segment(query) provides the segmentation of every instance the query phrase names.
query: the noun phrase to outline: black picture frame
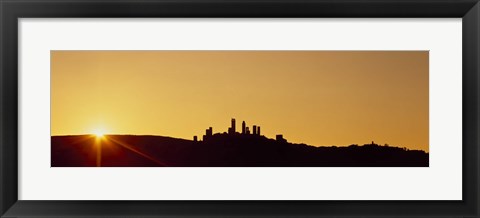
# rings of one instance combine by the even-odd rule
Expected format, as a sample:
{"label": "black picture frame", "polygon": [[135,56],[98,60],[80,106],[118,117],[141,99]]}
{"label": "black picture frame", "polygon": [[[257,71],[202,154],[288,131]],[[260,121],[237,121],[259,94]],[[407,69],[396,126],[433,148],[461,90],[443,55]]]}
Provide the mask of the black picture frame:
{"label": "black picture frame", "polygon": [[[376,216],[389,217],[479,217],[479,146],[478,142],[479,108],[479,56],[480,6],[477,0],[283,0],[144,0],[93,1],[89,0],[0,0],[1,37],[0,50],[1,81],[0,146],[0,211],[1,217],[198,217],[209,217],[213,216],[230,217],[337,217],[341,216],[356,217]],[[453,17],[462,18],[463,68],[462,76],[463,138],[463,200],[459,201],[30,201],[18,200],[18,73],[18,18],[63,18],[65,17],[76,18],[122,18],[145,17],[211,17],[215,18],[236,17],[279,18],[292,17],[356,17],[383,18],[387,17],[426,18],[436,18]]]}

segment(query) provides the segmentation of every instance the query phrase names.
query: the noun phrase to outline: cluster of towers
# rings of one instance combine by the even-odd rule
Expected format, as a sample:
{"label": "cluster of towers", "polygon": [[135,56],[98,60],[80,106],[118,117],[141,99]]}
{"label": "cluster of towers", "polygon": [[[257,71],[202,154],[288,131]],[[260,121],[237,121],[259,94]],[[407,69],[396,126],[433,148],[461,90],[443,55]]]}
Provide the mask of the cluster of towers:
{"label": "cluster of towers", "polygon": [[[254,125],[251,127],[253,128],[252,133],[249,128],[246,124],[244,120],[242,123],[242,127],[241,134],[246,135],[251,135],[249,134],[261,136],[260,135],[260,126]],[[231,120],[231,127],[228,128],[228,133],[229,135],[233,135],[238,134],[236,131],[236,121],[233,117]],[[203,141],[207,140],[211,137],[213,136],[213,132],[212,127],[208,127],[210,128],[206,129],[205,135],[203,135]],[[194,136],[194,141],[198,141],[198,140],[197,136]]]}
{"label": "cluster of towers", "polygon": [[[208,127],[210,128],[206,129],[206,133],[207,134],[203,135],[203,141],[204,141],[209,138],[213,135],[213,131],[212,127]],[[197,141],[196,136],[194,136],[194,141]]]}
{"label": "cluster of towers", "polygon": [[[242,129],[241,134],[247,134],[247,135],[251,134],[249,127],[247,127],[245,121],[243,121],[242,124]],[[232,119],[231,127],[229,129],[228,133],[230,134],[234,134],[236,133],[235,124],[235,119]],[[260,126],[252,125],[253,130],[252,134],[255,135],[260,135]]]}

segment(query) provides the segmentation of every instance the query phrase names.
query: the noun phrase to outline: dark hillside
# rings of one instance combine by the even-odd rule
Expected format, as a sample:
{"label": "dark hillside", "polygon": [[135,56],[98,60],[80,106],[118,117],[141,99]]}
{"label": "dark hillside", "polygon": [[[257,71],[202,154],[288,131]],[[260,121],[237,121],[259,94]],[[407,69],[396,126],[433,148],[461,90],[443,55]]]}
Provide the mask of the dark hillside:
{"label": "dark hillside", "polygon": [[411,150],[396,147],[375,145],[374,143],[361,146],[353,145],[346,147],[316,147],[303,144],[295,144],[282,140],[270,139],[260,135],[253,135],[217,133],[202,141],[195,141],[159,136],[109,135],[99,138],[92,135],[62,136],[51,136],[51,143],[52,167],[91,167],[99,165],[106,167],[152,167],[156,166],[179,167],[429,167],[429,155],[423,151]]}

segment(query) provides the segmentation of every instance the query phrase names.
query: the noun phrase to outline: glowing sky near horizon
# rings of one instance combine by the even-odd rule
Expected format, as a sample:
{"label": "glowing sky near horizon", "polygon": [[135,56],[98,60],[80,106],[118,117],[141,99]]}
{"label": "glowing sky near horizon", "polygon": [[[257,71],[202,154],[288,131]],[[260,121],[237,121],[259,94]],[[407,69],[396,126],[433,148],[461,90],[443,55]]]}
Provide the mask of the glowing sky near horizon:
{"label": "glowing sky near horizon", "polygon": [[378,143],[428,151],[429,143],[429,51],[51,51],[51,135],[89,134],[100,130],[106,134],[158,135],[189,139],[196,135],[200,137],[210,125],[214,132],[226,132],[232,117],[237,119],[237,132],[241,128],[241,121],[245,120],[249,126],[259,124],[263,135],[272,138],[281,133],[290,142],[321,146]]}

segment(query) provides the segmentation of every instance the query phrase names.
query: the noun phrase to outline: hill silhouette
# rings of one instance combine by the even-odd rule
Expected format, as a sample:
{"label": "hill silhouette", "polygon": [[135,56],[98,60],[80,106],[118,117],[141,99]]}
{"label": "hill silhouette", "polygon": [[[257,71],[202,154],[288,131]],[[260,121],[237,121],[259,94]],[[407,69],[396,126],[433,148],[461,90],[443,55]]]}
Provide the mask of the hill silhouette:
{"label": "hill silhouette", "polygon": [[161,136],[137,135],[107,135],[100,138],[93,135],[51,136],[51,167],[91,167],[95,166],[110,167],[242,167],[429,167],[429,154],[423,151],[390,146],[381,146],[373,143],[360,146],[356,145],[341,147],[317,147],[304,144],[288,143],[281,135],[277,135],[277,139],[271,139],[261,135],[259,126],[254,134],[239,133],[229,129],[229,133],[220,133],[212,134],[211,129],[207,129],[207,134],[202,141],[181,139]]}

